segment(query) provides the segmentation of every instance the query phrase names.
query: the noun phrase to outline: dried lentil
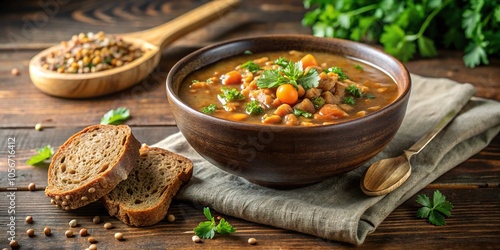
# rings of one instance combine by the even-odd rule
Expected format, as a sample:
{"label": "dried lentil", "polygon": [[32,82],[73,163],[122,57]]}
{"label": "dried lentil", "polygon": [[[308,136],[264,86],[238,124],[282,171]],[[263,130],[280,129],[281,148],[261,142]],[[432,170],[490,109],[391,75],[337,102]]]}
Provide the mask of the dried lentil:
{"label": "dried lentil", "polygon": [[29,191],[33,191],[37,188],[36,187],[35,183],[29,183],[28,188]]}
{"label": "dried lentil", "polygon": [[17,68],[12,68],[11,73],[12,75],[17,76],[20,74],[19,69]]}
{"label": "dried lentil", "polygon": [[33,220],[32,216],[27,216],[25,220],[27,223],[32,223],[33,221]]}
{"label": "dried lentil", "polygon": [[68,237],[68,238],[73,236],[73,231],[72,230],[68,230],[65,232],[65,236]]}
{"label": "dried lentil", "polygon": [[108,222],[106,223],[102,226],[106,229],[112,229],[113,227],[114,226],[110,223]]}
{"label": "dried lentil", "polygon": [[35,235],[34,229],[28,229],[26,232],[29,237],[31,237]]}
{"label": "dried lentil", "polygon": [[201,238],[199,236],[195,235],[193,236],[192,237],[192,241],[196,243],[200,243],[201,242]]}
{"label": "dried lentil", "polygon": [[88,237],[88,242],[91,243],[95,243],[98,241],[93,237]]}
{"label": "dried lentil", "polygon": [[9,245],[11,248],[15,248],[19,247],[19,243],[15,240],[11,240],[13,241],[10,241]]}
{"label": "dried lentil", "polygon": [[78,225],[78,221],[75,219],[74,219],[70,221],[69,224],[70,227],[76,227]]}
{"label": "dried lentil", "polygon": [[50,236],[51,235],[51,231],[50,227],[45,227],[43,231],[46,236]]}
{"label": "dried lentil", "polygon": [[115,239],[119,240],[120,241],[124,240],[123,235],[122,233],[115,233],[114,235]]}
{"label": "dried lentil", "polygon": [[94,216],[93,220],[92,220],[94,224],[96,224],[100,223],[100,217],[98,216]]}
{"label": "dried lentil", "polygon": [[249,238],[248,241],[249,244],[254,245],[257,243],[257,242],[256,238]]}
{"label": "dried lentil", "polygon": [[135,60],[143,55],[144,51],[140,48],[132,43],[125,41],[120,37],[106,35],[101,31],[97,33],[90,32],[72,36],[70,40],[61,42],[61,49],[51,52],[42,58],[41,65],[45,69],[62,73],[85,73],[96,72],[116,68]]}
{"label": "dried lentil", "polygon": [[79,232],[80,236],[82,236],[83,237],[88,235],[88,232],[86,228],[82,228]]}
{"label": "dried lentil", "polygon": [[91,244],[88,249],[91,250],[97,250],[97,245],[95,244]]}
{"label": "dried lentil", "polygon": [[35,130],[37,131],[41,131],[43,128],[42,124],[38,123],[36,124],[35,125]]}
{"label": "dried lentil", "polygon": [[91,187],[93,188],[89,188],[88,193],[94,193],[95,192],[95,188]]}
{"label": "dried lentil", "polygon": [[170,222],[174,222],[176,218],[175,217],[173,214],[168,214],[167,217],[167,221]]}

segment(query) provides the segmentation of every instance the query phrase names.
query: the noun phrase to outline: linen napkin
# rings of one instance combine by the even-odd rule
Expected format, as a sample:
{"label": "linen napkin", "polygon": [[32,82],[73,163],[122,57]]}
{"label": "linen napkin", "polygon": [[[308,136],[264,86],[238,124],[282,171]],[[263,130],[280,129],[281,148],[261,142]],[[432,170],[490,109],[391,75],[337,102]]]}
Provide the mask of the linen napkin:
{"label": "linen napkin", "polygon": [[[162,147],[190,158],[194,164],[194,174],[192,180],[177,194],[177,198],[212,208],[222,213],[250,221],[318,236],[328,240],[340,241],[360,245],[394,209],[443,174],[483,149],[500,132],[500,102],[473,97],[475,91],[472,85],[466,83],[460,84],[448,79],[427,78],[412,74],[412,92],[409,102],[406,115],[400,128],[392,142],[378,155],[358,169],[329,179],[318,184],[291,190],[276,190],[252,184],[244,179],[225,172],[212,165],[195,152],[180,133],[172,135],[154,145]],[[365,170],[370,164],[379,159],[397,156],[412,145],[452,109],[462,110],[458,116],[423,150],[412,159],[413,170],[411,176],[400,188],[385,196],[373,197],[366,196],[360,189],[360,180]]]}

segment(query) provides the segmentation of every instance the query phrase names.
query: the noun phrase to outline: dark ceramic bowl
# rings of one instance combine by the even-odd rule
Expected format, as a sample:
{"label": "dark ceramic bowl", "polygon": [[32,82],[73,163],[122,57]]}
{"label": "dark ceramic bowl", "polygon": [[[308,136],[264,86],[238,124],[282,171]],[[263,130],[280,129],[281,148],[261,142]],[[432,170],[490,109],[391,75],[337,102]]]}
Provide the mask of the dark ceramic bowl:
{"label": "dark ceramic bowl", "polygon": [[[288,188],[309,185],[355,169],[381,151],[392,139],[399,127],[405,114],[407,104],[410,94],[410,76],[404,65],[386,53],[367,45],[351,41],[302,35],[272,35],[232,40],[212,45],[196,51],[182,59],[171,69],[166,80],[168,100],[178,127],[192,147],[207,160],[221,169],[244,178],[259,185],[278,188]],[[361,118],[339,124],[309,127],[297,127],[262,125],[254,125],[230,121],[210,116],[189,107],[179,98],[178,91],[180,84],[187,75],[205,66],[230,57],[243,54],[247,50],[254,52],[298,50],[327,52],[353,57],[378,66],[395,79],[399,90],[398,98],[387,107]]]}

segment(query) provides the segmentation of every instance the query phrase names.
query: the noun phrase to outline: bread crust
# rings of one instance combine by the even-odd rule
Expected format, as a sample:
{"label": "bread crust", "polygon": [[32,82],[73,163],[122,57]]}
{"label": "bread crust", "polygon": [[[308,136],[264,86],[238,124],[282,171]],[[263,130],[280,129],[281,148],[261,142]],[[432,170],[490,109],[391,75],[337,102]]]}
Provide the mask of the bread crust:
{"label": "bread crust", "polygon": [[[99,125],[86,126],[82,131],[78,132],[69,138],[59,149],[53,157],[48,170],[48,185],[45,190],[46,196],[50,197],[53,204],[65,210],[72,210],[86,205],[98,200],[103,196],[115,188],[119,183],[125,179],[133,168],[136,162],[139,158],[139,150],[141,146],[140,142],[134,137],[129,126],[125,125]],[[92,180],[75,188],[68,190],[63,190],[53,185],[52,181],[53,168],[61,167],[59,163],[62,157],[66,157],[67,152],[69,145],[76,142],[83,134],[91,132],[98,129],[124,129],[126,132],[126,139],[123,145],[124,148],[118,156],[116,163],[109,166],[107,170],[102,173],[92,177]]]}
{"label": "bread crust", "polygon": [[[192,176],[193,168],[192,162],[187,158],[164,149],[152,147],[150,148],[146,148],[147,152],[144,151],[144,148],[141,149],[141,158],[151,156],[151,154],[164,154],[166,159],[178,160],[184,162],[182,170],[175,175],[168,184],[159,198],[153,205],[146,208],[138,208],[125,203],[120,200],[113,199],[112,194],[113,192],[120,191],[118,188],[102,198],[103,203],[110,215],[116,217],[124,223],[130,226],[134,226],[138,227],[149,226],[157,223],[163,219],[166,215],[172,199],[183,184],[188,182]],[[133,183],[133,176],[130,179],[123,182],[119,185],[128,185],[127,182],[132,181]]]}

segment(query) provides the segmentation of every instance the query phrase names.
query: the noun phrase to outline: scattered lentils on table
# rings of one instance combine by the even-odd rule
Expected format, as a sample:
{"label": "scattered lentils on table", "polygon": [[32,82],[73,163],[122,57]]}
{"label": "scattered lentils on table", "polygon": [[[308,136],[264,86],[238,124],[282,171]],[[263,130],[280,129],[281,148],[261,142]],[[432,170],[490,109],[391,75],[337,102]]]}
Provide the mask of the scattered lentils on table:
{"label": "scattered lentils on table", "polygon": [[61,42],[61,49],[53,51],[41,59],[42,68],[60,73],[93,73],[122,66],[142,56],[144,52],[141,48],[134,44],[126,41],[119,37],[106,35],[101,31],[97,33],[88,32],[72,36],[71,40]]}

